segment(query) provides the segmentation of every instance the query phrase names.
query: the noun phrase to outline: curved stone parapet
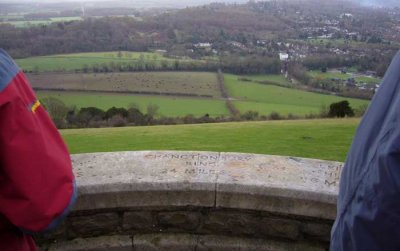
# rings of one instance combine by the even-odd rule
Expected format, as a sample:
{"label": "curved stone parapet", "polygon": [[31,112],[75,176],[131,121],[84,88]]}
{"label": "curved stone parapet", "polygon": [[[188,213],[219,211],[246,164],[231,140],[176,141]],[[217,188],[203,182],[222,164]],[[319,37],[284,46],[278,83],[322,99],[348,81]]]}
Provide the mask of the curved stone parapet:
{"label": "curved stone parapet", "polygon": [[[323,250],[328,246],[330,229],[336,214],[337,187],[342,163],[308,159],[251,154],[200,152],[144,151],[142,152],[127,152],[84,154],[72,156],[75,175],[77,180],[79,196],[72,213],[60,229],[55,233],[36,237],[45,250],[98,250],[102,247],[107,250],[150,250]],[[75,249],[67,249],[75,244]],[[108,243],[108,249],[102,243]],[[55,240],[58,244],[50,244]]]}

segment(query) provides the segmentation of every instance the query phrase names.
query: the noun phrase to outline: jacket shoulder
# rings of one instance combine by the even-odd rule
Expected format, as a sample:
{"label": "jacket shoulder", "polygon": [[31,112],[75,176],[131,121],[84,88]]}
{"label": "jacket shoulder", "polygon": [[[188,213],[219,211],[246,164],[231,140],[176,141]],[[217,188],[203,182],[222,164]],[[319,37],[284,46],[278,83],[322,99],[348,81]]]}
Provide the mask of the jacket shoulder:
{"label": "jacket shoulder", "polygon": [[19,68],[11,57],[4,50],[0,48],[0,93],[10,84],[13,79],[18,73],[20,70]]}

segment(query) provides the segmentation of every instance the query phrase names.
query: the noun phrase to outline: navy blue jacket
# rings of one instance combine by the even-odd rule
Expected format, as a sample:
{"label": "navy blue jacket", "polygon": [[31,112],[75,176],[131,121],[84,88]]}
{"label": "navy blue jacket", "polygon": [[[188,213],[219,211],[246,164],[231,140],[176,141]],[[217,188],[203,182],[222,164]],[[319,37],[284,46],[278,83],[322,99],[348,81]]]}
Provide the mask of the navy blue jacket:
{"label": "navy blue jacket", "polygon": [[338,201],[338,209],[337,218],[332,230],[331,251],[373,251],[378,250],[383,251],[400,250],[400,123],[400,51],[393,60],[379,88],[358,128],[343,170],[341,177]]}

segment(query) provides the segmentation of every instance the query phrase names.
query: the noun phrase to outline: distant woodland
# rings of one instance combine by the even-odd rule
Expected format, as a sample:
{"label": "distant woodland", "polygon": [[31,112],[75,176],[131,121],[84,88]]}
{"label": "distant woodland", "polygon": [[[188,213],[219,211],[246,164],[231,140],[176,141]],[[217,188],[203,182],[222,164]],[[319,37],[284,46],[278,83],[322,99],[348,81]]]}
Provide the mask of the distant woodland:
{"label": "distant woodland", "polygon": [[[327,3],[311,0],[306,2],[288,2],[284,1],[252,2],[241,5],[212,4],[205,6],[182,9],[140,13],[135,10],[121,10],[111,9],[110,17],[86,17],[80,21],[71,21],[19,28],[9,24],[0,24],[0,47],[5,49],[16,58],[67,53],[107,51],[145,51],[164,50],[169,57],[187,57],[198,59],[207,57],[218,63],[217,67],[223,66],[226,71],[240,73],[252,72],[275,73],[279,72],[282,66],[278,56],[280,52],[290,53],[292,60],[287,67],[292,68],[298,64],[309,69],[317,69],[329,67],[350,67],[355,66],[364,71],[368,70],[376,72],[377,76],[382,76],[392,57],[400,47],[400,36],[395,25],[400,16],[400,12],[389,12],[378,9],[365,8],[345,2]],[[35,13],[33,18],[49,15],[48,13]],[[108,14],[105,10],[95,10],[97,14]],[[71,15],[75,13],[64,13]]]}

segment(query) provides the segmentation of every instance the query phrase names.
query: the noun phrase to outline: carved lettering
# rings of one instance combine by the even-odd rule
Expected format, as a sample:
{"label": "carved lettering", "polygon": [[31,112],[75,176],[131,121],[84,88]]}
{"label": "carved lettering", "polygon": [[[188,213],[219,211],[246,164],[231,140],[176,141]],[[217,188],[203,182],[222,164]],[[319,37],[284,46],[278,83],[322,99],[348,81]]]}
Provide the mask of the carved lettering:
{"label": "carved lettering", "polygon": [[199,175],[204,176],[209,175],[213,175],[217,174],[217,171],[213,169],[210,170],[201,168],[187,168],[184,173],[186,174],[195,175]]}
{"label": "carved lettering", "polygon": [[203,161],[221,161],[219,160],[226,161],[249,161],[253,159],[253,157],[251,156],[233,156],[235,155],[229,156],[226,155],[222,156],[218,155],[196,154],[149,154],[145,156],[145,158],[150,159],[163,159],[161,160],[169,159],[173,160],[174,159],[188,160]]}

